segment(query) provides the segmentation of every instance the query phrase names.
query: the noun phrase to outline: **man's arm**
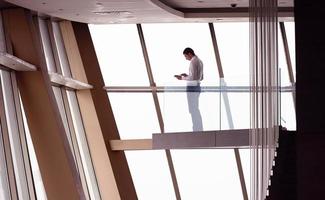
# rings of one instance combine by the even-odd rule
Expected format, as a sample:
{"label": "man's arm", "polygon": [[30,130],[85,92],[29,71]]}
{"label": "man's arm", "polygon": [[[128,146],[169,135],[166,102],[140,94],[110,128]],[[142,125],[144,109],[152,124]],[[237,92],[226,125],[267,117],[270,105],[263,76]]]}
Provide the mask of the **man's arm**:
{"label": "man's arm", "polygon": [[179,80],[186,80],[186,77],[189,76],[185,73],[183,73],[179,75],[174,75],[174,77],[175,77]]}
{"label": "man's arm", "polygon": [[182,76],[180,75],[174,75],[174,78],[175,76],[178,80],[182,80]]}

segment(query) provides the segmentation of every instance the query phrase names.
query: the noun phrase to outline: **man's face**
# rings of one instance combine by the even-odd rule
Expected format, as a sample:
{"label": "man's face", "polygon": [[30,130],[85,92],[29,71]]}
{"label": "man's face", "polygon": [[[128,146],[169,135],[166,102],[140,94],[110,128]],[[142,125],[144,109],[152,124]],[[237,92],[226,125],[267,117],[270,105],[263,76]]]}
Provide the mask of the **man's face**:
{"label": "man's face", "polygon": [[182,54],[185,56],[186,60],[191,60],[192,56],[193,58],[192,54],[188,53],[190,54]]}

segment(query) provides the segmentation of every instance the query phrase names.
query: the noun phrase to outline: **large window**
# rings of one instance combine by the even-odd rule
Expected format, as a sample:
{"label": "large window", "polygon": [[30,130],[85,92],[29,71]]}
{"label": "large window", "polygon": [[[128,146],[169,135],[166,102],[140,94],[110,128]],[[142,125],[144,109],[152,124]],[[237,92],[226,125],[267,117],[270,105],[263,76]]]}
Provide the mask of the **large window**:
{"label": "large window", "polygon": [[[283,39],[283,33],[281,33],[279,28],[278,40],[279,52],[279,65],[280,73],[279,71],[280,76],[281,86],[284,87],[288,87],[295,86],[295,52],[294,43],[295,45],[294,22],[284,22],[285,36],[287,39],[288,47],[284,46]],[[296,130],[295,102],[295,88],[293,88],[291,92],[282,92],[280,97],[281,99],[281,125],[285,127],[289,130]],[[291,62],[292,67],[288,66],[288,62]],[[290,73],[292,73],[291,75],[294,80],[290,80]],[[286,47],[289,54],[285,54]]]}
{"label": "large window", "polygon": [[[221,130],[233,129],[249,129],[250,127],[250,120],[249,116],[250,110],[249,101],[250,103],[250,97],[248,92],[242,92],[240,93],[227,93],[227,99],[226,99],[222,98],[221,115]],[[230,127],[229,119],[230,120],[232,120],[233,127]],[[229,107],[229,108],[225,107],[228,99]]]}
{"label": "large window", "polygon": [[91,31],[94,44],[96,48],[96,52],[101,68],[102,74],[105,74],[104,81],[107,86],[148,86],[149,82],[147,76],[146,70],[138,34],[137,33],[137,29],[135,25],[98,25],[94,26],[90,25]]}
{"label": "large window", "polygon": [[172,153],[176,172],[182,198],[190,200],[201,199],[205,199],[209,200],[216,199],[232,200],[233,199],[242,199],[241,187],[240,184],[236,167],[235,157],[232,149],[226,150],[209,150],[173,150]]}
{"label": "large window", "polygon": [[[213,23],[213,27],[206,23],[173,23],[130,25],[89,25],[100,64],[101,70],[104,78],[108,95],[121,139],[150,139],[153,133],[160,133],[162,124],[165,133],[174,132],[192,132],[192,123],[187,104],[186,82],[175,79],[174,74],[187,73],[189,64],[182,54],[185,47],[191,47],[204,63],[204,79],[201,83],[202,91],[200,95],[199,106],[202,117],[204,130],[250,129],[250,121],[249,22],[230,23]],[[204,150],[171,150],[171,156],[180,193],[183,199],[242,199],[241,183],[238,174],[237,164],[233,150],[208,149]],[[153,152],[149,150],[140,152],[126,151],[127,159],[139,199],[152,199],[154,194],[148,191],[153,191],[162,199],[174,199],[172,179],[167,168],[166,157],[163,151]],[[293,120],[285,120],[290,124],[294,121],[293,100],[286,97],[292,94],[288,92],[282,95],[282,108],[283,114],[282,119],[289,118]],[[250,160],[249,150],[241,148],[240,153],[246,186],[249,192]],[[216,40],[222,66],[217,66],[216,57],[217,53],[211,41]],[[121,48],[131,50],[136,58],[125,59],[126,51],[120,51]],[[287,67],[283,61],[284,53],[280,48],[279,52],[280,66]],[[104,62],[110,55],[114,55],[114,63]],[[218,67],[222,68],[224,75],[223,79],[219,78]],[[292,36],[288,36],[290,49],[292,47]],[[216,38],[211,37],[210,31],[215,31]],[[130,78],[126,75],[129,71],[135,74]],[[149,77],[154,82],[149,86]],[[292,34],[290,23],[288,34]],[[293,125],[288,125],[291,129],[295,129]],[[139,63],[136,67],[131,63]],[[143,34],[143,40],[138,36]],[[149,62],[144,64],[144,58]],[[158,98],[158,104],[155,98],[156,94]],[[157,170],[162,173],[156,175]],[[163,116],[159,119],[159,114]]]}
{"label": "large window", "polygon": [[114,115],[118,128],[120,135],[122,139],[150,138],[152,137],[152,133],[160,133],[160,131],[156,112],[153,101],[152,95],[148,93],[109,93],[110,101],[113,109]]}
{"label": "large window", "polygon": [[181,84],[172,76],[176,74],[188,73],[189,62],[184,58],[183,51],[186,47],[190,47],[194,50],[196,55],[204,62],[204,78],[201,85],[218,85],[219,83],[217,67],[214,56],[210,33],[208,25],[204,23],[197,23],[195,24],[191,23],[183,24],[175,23],[173,24],[143,24],[143,31],[153,72],[154,78],[157,84],[161,86],[176,85]]}
{"label": "large window", "polygon": [[10,159],[13,169],[17,191],[17,195],[19,199],[31,199],[35,196],[33,189],[33,181],[31,175],[31,170],[27,146],[26,138],[23,125],[19,122],[22,122],[22,117],[20,109],[20,103],[18,95],[18,89],[15,80],[15,74],[4,70],[0,70],[1,91],[2,97],[1,105],[4,109],[4,112],[1,117],[2,133],[7,136],[8,140],[6,142],[10,148],[5,150],[11,152]]}
{"label": "large window", "polygon": [[137,193],[138,199],[145,200],[153,200],[151,199],[160,200],[172,200],[176,199],[174,193],[171,178],[169,174],[169,171],[166,158],[164,151],[127,151],[126,154],[128,163],[135,187]]}
{"label": "large window", "polygon": [[219,49],[221,62],[225,80],[229,86],[249,86],[249,31],[249,23],[238,23],[234,22],[232,23],[214,23],[214,27],[217,41]]}
{"label": "large window", "polygon": [[[83,125],[75,90],[61,86],[56,85],[52,87],[53,92],[65,131],[67,140],[69,144],[74,160],[77,171],[82,184],[83,190],[87,199],[100,199],[100,195],[89,149],[86,134]],[[54,22],[47,20],[39,19],[39,25],[44,52],[46,59],[46,65],[49,75],[53,74],[67,78],[72,78],[69,63],[64,46],[63,40],[58,22]]]}

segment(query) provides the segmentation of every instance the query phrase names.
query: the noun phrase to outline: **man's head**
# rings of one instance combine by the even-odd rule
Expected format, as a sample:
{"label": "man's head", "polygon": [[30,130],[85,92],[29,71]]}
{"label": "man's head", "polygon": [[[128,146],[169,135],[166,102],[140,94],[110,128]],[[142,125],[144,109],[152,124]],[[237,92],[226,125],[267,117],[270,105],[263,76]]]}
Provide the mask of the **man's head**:
{"label": "man's head", "polygon": [[191,60],[193,56],[195,56],[194,50],[188,47],[184,49],[183,54],[185,56],[186,60]]}

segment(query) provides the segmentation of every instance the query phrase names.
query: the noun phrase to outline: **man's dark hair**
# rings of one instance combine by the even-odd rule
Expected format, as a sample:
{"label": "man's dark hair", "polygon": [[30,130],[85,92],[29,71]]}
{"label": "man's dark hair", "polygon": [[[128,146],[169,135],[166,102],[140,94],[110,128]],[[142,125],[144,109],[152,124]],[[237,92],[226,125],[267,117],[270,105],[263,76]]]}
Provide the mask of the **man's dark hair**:
{"label": "man's dark hair", "polygon": [[191,53],[194,57],[195,55],[194,50],[191,48],[188,47],[184,49],[183,54],[189,55],[187,54]]}

